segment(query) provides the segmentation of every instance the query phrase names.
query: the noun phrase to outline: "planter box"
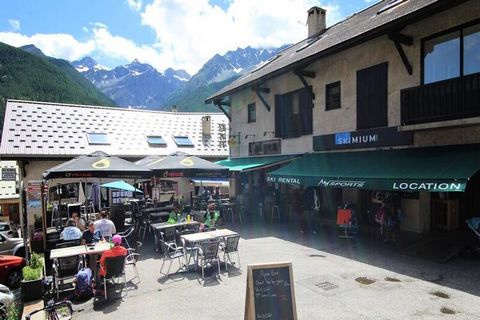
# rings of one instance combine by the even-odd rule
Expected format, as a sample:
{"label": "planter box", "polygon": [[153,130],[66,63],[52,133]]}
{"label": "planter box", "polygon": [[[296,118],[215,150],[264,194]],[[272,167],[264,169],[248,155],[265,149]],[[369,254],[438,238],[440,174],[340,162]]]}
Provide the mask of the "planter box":
{"label": "planter box", "polygon": [[39,300],[43,298],[43,286],[42,279],[37,279],[39,280],[26,281],[22,280],[21,285],[22,298],[23,302],[27,302],[37,300]]}

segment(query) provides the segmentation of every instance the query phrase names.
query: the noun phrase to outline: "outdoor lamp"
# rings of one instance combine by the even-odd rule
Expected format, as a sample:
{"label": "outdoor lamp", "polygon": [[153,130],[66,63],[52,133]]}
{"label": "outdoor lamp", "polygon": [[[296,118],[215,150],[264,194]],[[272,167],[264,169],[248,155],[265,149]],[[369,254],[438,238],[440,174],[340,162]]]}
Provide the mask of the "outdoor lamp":
{"label": "outdoor lamp", "polygon": [[275,135],[275,131],[264,131],[263,136],[267,136],[265,135],[270,134]]}
{"label": "outdoor lamp", "polygon": [[246,134],[245,136],[245,140],[249,139],[247,138],[249,137],[253,137],[254,140],[256,135],[254,134]]}

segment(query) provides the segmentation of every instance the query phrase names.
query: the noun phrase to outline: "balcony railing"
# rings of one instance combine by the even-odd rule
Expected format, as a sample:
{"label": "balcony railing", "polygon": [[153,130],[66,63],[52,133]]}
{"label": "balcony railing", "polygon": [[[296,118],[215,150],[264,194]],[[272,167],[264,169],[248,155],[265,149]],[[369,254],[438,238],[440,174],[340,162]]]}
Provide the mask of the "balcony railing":
{"label": "balcony railing", "polygon": [[407,125],[433,122],[468,118],[480,116],[480,73],[470,75],[401,90],[401,121],[402,125]]}

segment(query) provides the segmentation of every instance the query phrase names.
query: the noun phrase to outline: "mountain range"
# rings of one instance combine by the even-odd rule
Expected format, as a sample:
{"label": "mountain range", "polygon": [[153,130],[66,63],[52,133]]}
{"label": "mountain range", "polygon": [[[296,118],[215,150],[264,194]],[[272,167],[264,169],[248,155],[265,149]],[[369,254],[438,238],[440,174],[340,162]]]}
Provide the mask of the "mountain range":
{"label": "mountain range", "polygon": [[57,59],[46,56],[34,46],[27,46],[20,48],[13,47],[0,42],[0,133],[3,126],[6,99],[16,99],[40,101],[111,106],[116,104],[101,92],[89,81],[74,69],[67,60]]}
{"label": "mountain range", "polygon": [[178,111],[219,111],[215,106],[203,104],[207,97],[258,65],[266,61],[287,46],[273,49],[238,48],[234,51],[229,51],[224,55],[216,55],[206,62],[200,70],[191,77],[185,70],[176,70],[169,68],[162,73],[149,65],[135,60],[131,63],[124,66],[119,66],[111,70],[101,66],[91,57],[86,57],[78,61],[71,62],[73,66],[99,89],[119,105],[125,107],[144,108],[156,110],[170,110],[174,104]]}

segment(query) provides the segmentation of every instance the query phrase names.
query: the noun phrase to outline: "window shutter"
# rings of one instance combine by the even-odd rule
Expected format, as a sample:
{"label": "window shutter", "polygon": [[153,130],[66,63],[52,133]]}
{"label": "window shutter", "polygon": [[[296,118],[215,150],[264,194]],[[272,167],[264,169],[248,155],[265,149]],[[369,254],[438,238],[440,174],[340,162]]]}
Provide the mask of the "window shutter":
{"label": "window shutter", "polygon": [[305,89],[300,92],[300,109],[302,125],[301,132],[302,135],[307,134],[312,134],[313,130],[313,104],[311,95],[310,90]]}

